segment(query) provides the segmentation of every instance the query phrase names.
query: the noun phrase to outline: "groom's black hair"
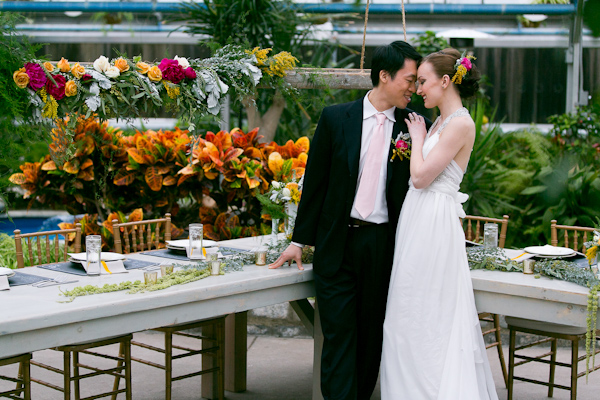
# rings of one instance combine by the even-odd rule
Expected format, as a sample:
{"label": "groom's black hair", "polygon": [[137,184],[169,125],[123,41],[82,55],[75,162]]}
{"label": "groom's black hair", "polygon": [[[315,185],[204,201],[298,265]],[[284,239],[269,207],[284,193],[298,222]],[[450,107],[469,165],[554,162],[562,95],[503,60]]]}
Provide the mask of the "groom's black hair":
{"label": "groom's black hair", "polygon": [[378,86],[379,82],[379,75],[381,71],[387,71],[393,80],[398,70],[404,68],[404,63],[406,59],[411,59],[418,63],[422,57],[411,45],[403,41],[395,41],[387,45],[377,47],[373,54],[371,62],[371,79],[374,87]]}

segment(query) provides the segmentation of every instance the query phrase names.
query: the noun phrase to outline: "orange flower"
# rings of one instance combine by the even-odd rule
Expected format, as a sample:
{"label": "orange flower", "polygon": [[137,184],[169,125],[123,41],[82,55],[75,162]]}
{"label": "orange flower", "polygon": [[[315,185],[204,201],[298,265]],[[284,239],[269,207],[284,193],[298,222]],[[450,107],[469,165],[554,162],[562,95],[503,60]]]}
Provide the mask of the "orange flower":
{"label": "orange flower", "polygon": [[67,97],[71,97],[76,95],[78,89],[76,84],[73,80],[69,80],[71,81],[66,82],[65,89],[65,94]]}
{"label": "orange flower", "polygon": [[57,67],[59,68],[61,72],[68,72],[71,70],[70,66],[68,62],[69,61],[64,58],[60,58],[62,59],[57,63]]}
{"label": "orange flower", "polygon": [[136,66],[138,70],[141,74],[145,74],[149,71],[150,67],[147,63],[143,62],[138,62],[136,65]]}
{"label": "orange flower", "polygon": [[14,72],[13,75],[13,79],[17,86],[22,89],[26,88],[29,83],[30,79],[26,72],[26,68],[20,68],[20,69]]}
{"label": "orange flower", "polygon": [[149,69],[147,74],[149,79],[153,81],[158,82],[162,79],[162,71],[157,67],[159,66],[154,66]]}
{"label": "orange flower", "polygon": [[130,68],[126,60],[121,57],[116,60],[115,61],[115,66],[119,69],[121,73],[129,70]]}
{"label": "orange flower", "polygon": [[72,67],[71,72],[76,78],[80,79],[85,73],[85,68],[81,65],[78,63],[77,63]]}
{"label": "orange flower", "polygon": [[272,173],[276,175],[277,173],[281,171],[283,164],[283,159],[280,153],[276,152],[273,152],[269,155],[268,160],[268,166]]}
{"label": "orange flower", "polygon": [[44,62],[43,65],[48,72],[53,72],[54,68],[54,66],[49,62]]}

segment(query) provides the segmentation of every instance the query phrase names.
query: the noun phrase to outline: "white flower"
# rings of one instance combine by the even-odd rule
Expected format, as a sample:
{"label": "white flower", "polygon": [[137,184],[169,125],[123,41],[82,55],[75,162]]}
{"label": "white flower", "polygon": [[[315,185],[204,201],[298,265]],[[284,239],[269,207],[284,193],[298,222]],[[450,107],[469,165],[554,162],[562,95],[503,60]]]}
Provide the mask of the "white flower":
{"label": "white flower", "polygon": [[99,58],[94,61],[93,66],[95,70],[99,72],[103,72],[107,71],[110,67],[110,63],[107,57],[104,56],[100,56]]}
{"label": "white flower", "polygon": [[119,68],[115,66],[111,66],[105,71],[105,75],[110,78],[115,78],[120,76],[120,72]]}
{"label": "white flower", "polygon": [[178,63],[183,69],[187,69],[190,65],[187,59],[187,58],[175,56],[174,59],[174,60],[178,61]]}
{"label": "white flower", "polygon": [[279,182],[273,181],[272,180],[271,184],[274,189],[279,189],[280,187],[280,186]]}
{"label": "white flower", "polygon": [[289,200],[291,197],[291,193],[290,189],[288,189],[287,187],[282,190],[282,194],[285,198],[289,198],[287,199],[285,200]]}

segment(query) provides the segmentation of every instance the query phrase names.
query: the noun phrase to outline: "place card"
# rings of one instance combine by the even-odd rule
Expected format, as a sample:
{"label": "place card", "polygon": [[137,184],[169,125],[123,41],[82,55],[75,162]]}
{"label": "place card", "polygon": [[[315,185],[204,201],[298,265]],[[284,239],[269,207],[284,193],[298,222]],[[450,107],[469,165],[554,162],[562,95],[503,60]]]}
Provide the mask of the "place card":
{"label": "place card", "polygon": [[9,281],[8,283],[8,278],[6,275],[2,275],[1,277],[0,275],[0,290],[10,290]]}

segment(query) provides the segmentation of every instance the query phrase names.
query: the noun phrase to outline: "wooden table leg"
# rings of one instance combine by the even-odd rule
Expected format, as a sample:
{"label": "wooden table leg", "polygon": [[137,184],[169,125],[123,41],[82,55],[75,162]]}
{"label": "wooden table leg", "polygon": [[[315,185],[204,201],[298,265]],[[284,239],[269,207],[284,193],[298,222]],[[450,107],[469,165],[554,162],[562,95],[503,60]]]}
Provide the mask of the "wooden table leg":
{"label": "wooden table leg", "polygon": [[247,370],[247,311],[228,315],[225,320],[225,390],[233,392],[242,392],[246,390]]}

